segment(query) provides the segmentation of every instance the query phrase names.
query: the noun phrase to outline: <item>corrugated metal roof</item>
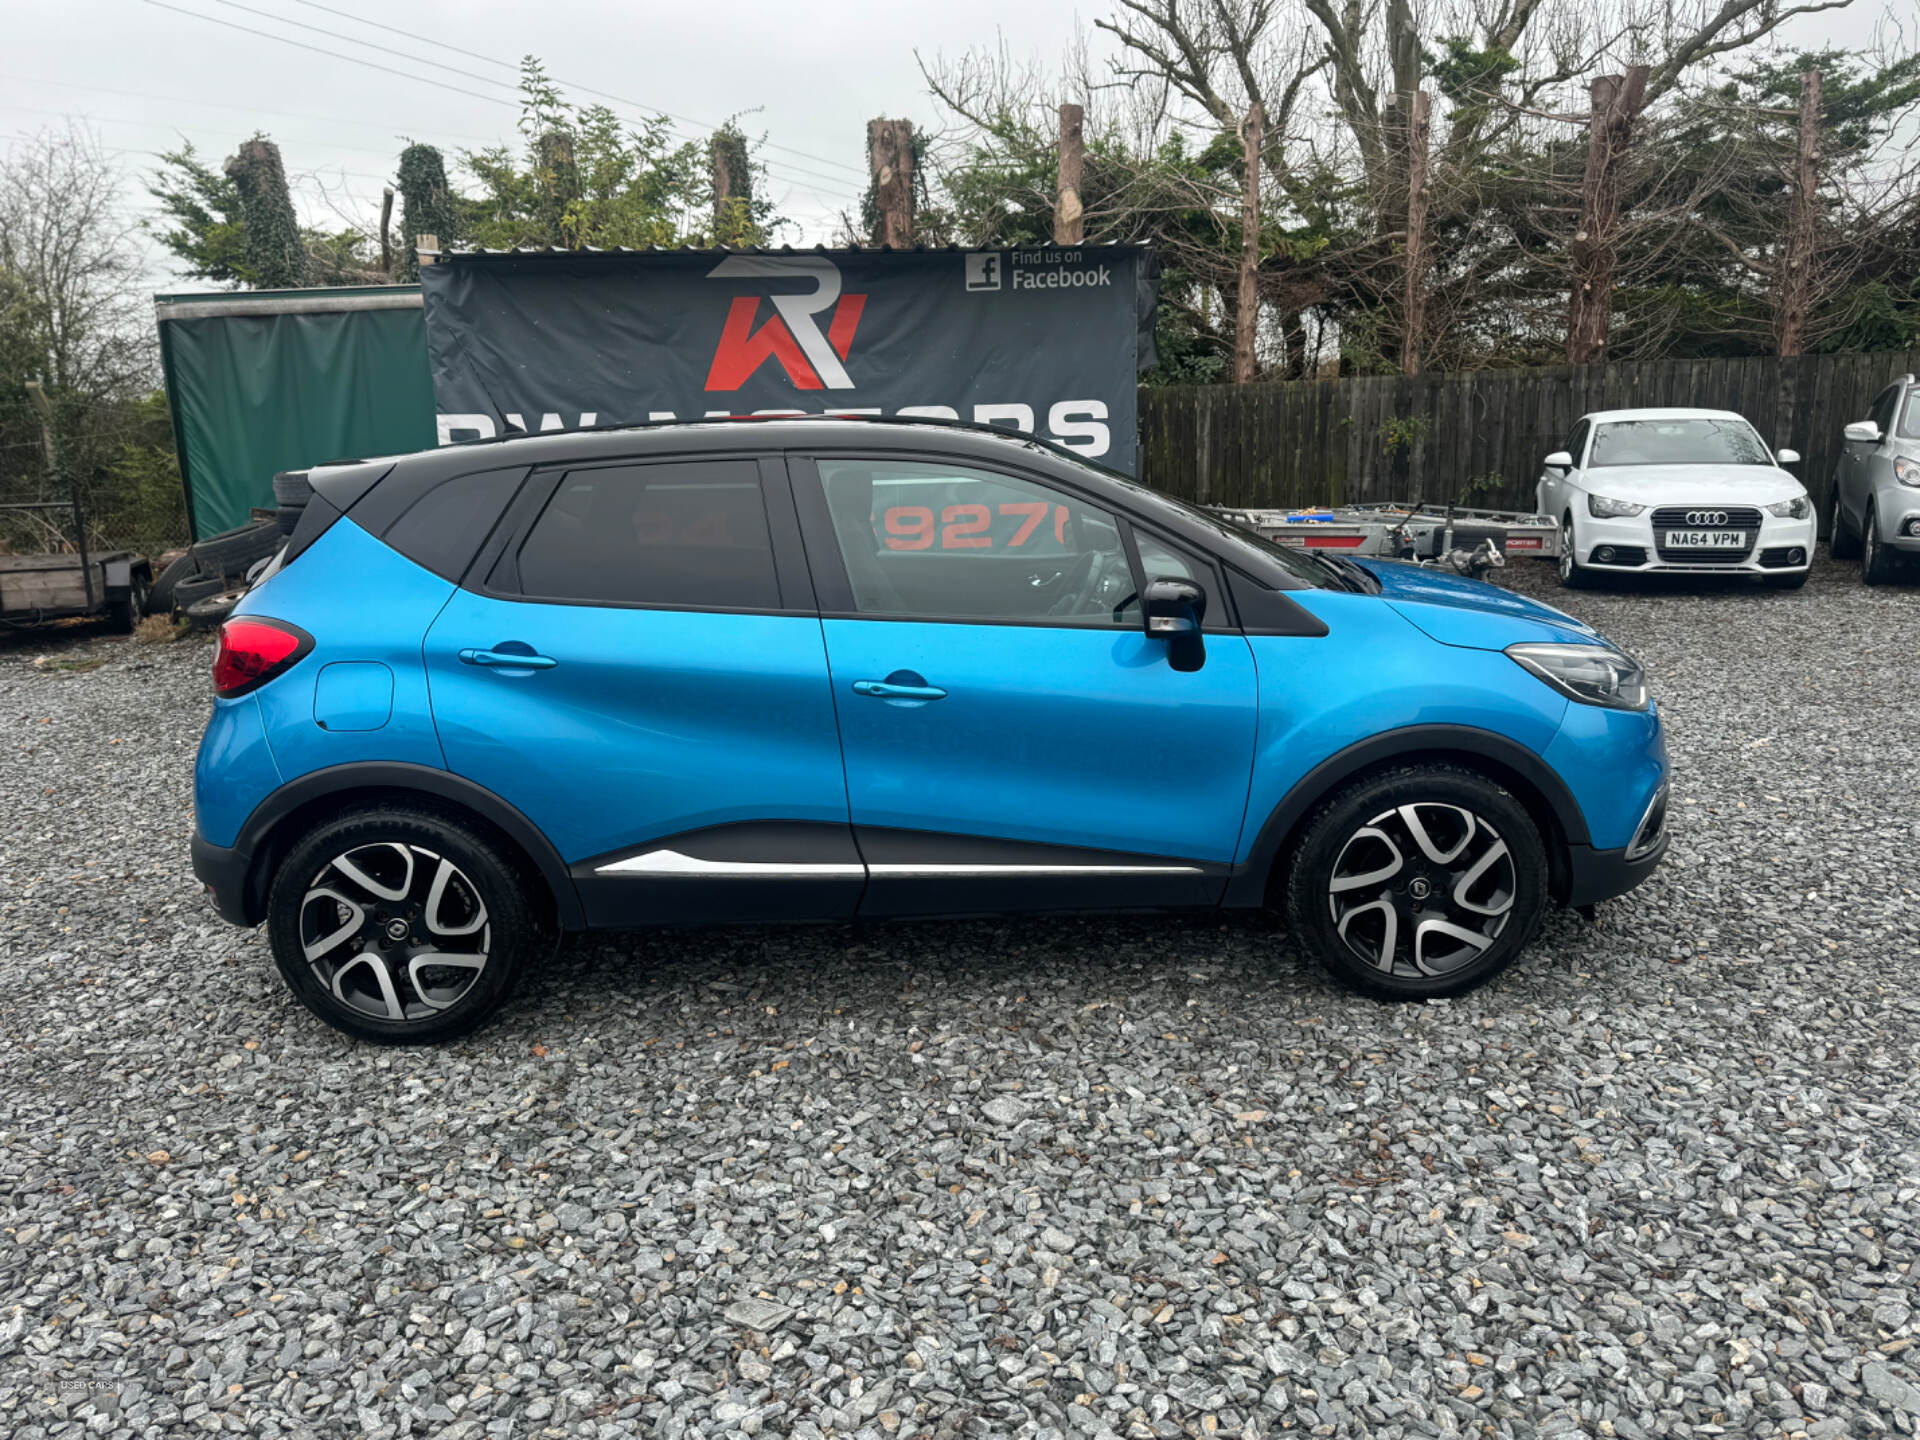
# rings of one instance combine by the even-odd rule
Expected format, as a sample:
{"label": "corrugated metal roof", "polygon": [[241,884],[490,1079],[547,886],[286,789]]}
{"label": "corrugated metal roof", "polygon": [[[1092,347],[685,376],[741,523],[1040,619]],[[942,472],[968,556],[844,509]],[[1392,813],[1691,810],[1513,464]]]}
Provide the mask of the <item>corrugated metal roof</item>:
{"label": "corrugated metal roof", "polygon": [[791,256],[896,253],[967,253],[978,250],[1070,250],[1075,252],[1150,249],[1146,246],[1120,245],[1086,245],[1064,246],[1051,241],[1032,246],[1004,246],[916,245],[909,247],[864,245],[795,247],[790,245],[742,247],[653,246],[649,247],[582,247],[578,248],[525,246],[500,249],[478,248],[421,253],[436,254],[441,262],[457,260],[521,258],[541,256],[579,256],[692,255],[720,258],[732,255]]}

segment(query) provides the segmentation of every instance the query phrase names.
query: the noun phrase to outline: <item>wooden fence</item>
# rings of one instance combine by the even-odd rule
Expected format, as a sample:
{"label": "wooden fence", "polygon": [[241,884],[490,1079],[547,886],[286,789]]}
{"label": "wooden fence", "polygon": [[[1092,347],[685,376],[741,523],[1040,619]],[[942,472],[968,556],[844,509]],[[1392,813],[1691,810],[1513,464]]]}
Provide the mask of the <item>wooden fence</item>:
{"label": "wooden fence", "polygon": [[1643,362],[1409,377],[1363,377],[1265,384],[1144,388],[1139,391],[1140,478],[1159,489],[1198,502],[1281,508],[1324,503],[1416,499],[1530,509],[1543,457],[1563,445],[1577,418],[1590,411],[1649,406],[1693,406],[1737,411],[1750,419],[1770,446],[1794,448],[1804,457],[1796,472],[1824,513],[1843,425],[1866,416],[1872,397],[1894,376],[1920,370],[1920,351],[1884,353]]}

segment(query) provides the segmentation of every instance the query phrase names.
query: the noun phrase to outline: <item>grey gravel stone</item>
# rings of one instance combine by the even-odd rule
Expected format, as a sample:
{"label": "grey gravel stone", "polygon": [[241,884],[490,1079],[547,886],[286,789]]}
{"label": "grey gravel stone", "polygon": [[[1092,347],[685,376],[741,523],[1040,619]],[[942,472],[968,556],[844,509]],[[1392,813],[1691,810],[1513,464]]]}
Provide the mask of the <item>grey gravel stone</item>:
{"label": "grey gravel stone", "polygon": [[738,1301],[728,1307],[724,1316],[730,1323],[761,1331],[772,1330],[785,1322],[793,1313],[792,1308],[775,1302],[751,1298]]}
{"label": "grey gravel stone", "polygon": [[593,937],[569,941],[488,1030],[452,1046],[403,1052],[357,1045],[318,1025],[286,994],[260,936],[226,928],[207,911],[186,866],[191,756],[208,703],[204,646],[146,648],[90,630],[0,640],[0,1434],[84,1436],[799,1437],[1608,1436],[1914,1436],[1920,1239],[1920,917],[1913,859],[1920,837],[1920,589],[1869,590],[1824,562],[1806,591],[1780,595],[1706,584],[1562,595],[1537,563],[1503,578],[1595,621],[1650,666],[1676,765],[1673,852],[1650,884],[1585,920],[1554,913],[1531,954],[1490,988],[1444,1005],[1385,1007],[1339,991],[1264,917],[1062,919]]}

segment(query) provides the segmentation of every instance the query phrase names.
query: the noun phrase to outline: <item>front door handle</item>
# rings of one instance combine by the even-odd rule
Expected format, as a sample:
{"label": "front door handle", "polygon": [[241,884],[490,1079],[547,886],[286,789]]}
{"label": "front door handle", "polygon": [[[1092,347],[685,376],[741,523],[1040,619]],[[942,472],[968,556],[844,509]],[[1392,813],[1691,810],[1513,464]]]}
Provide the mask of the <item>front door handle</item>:
{"label": "front door handle", "polygon": [[465,664],[490,668],[545,669],[553,668],[559,663],[555,659],[531,652],[523,653],[494,649],[465,648],[458,652],[458,659]]}
{"label": "front door handle", "polygon": [[948,692],[940,688],[924,684],[906,684],[889,681],[861,680],[853,682],[852,688],[857,695],[893,700],[932,701],[944,698]]}

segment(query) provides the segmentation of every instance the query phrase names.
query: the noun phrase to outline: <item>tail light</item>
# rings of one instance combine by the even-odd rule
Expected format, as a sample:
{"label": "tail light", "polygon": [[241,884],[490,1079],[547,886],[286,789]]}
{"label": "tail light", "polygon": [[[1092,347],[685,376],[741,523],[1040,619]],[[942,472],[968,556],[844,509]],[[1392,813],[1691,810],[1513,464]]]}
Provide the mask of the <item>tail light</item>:
{"label": "tail light", "polygon": [[217,651],[213,664],[213,683],[217,697],[229,699],[249,693],[285,672],[312,650],[315,641],[304,631],[286,622],[254,616],[241,616],[226,621],[219,629]]}

